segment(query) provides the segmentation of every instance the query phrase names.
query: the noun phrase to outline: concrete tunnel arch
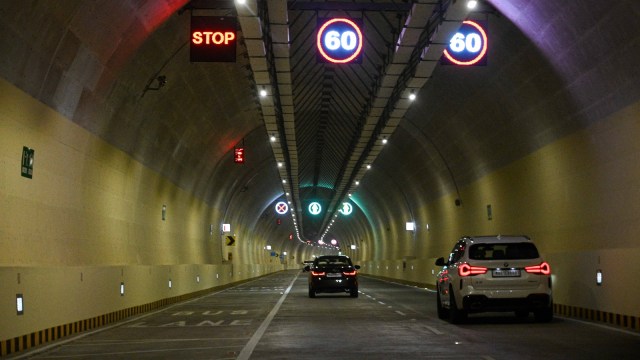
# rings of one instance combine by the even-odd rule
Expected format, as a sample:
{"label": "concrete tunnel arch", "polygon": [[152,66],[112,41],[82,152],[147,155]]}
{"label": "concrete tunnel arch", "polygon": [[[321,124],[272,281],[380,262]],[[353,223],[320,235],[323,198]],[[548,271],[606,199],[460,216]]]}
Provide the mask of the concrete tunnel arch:
{"label": "concrete tunnel arch", "polygon": [[[242,237],[287,239],[291,229],[258,219],[282,190],[246,57],[239,57],[238,63],[196,66],[182,58],[184,39],[178,35],[188,26],[188,16],[178,14],[187,1],[134,4],[118,2],[52,4],[8,2],[0,10],[0,185],[3,212],[0,221],[1,341],[122,311],[139,312],[151,304],[181,299],[211,289],[289,268],[299,268],[301,261],[317,253],[317,248],[281,239],[282,248],[295,255],[295,262],[274,261],[257,247],[239,243],[233,261],[224,261],[220,235],[209,230],[228,217],[242,229]],[[495,0],[490,2],[503,16],[488,19],[492,46],[487,67],[464,70],[438,66],[386,146],[363,179],[356,197],[363,207],[347,222],[338,221],[330,233],[359,248],[343,250],[363,265],[362,273],[424,286],[433,285],[434,258],[446,255],[457,238],[470,234],[525,233],[534,238],[554,270],[556,312],[596,311],[639,329],[637,304],[640,245],[635,236],[640,227],[639,156],[640,72],[632,59],[640,58],[638,6],[628,1],[588,1],[582,8],[570,2],[552,5],[532,0],[514,4]],[[243,167],[232,166],[230,152],[243,138],[257,157]],[[32,180],[20,175],[22,147],[36,150]],[[17,293],[24,294],[28,315],[17,317],[13,302]],[[164,88],[142,92],[161,73],[168,77]],[[419,225],[414,234],[403,230],[408,216]],[[259,180],[238,198],[237,192],[252,178]],[[605,285],[595,284],[596,269],[604,271]],[[127,296],[121,298],[117,285],[127,283]],[[170,276],[175,287],[165,286]]]}

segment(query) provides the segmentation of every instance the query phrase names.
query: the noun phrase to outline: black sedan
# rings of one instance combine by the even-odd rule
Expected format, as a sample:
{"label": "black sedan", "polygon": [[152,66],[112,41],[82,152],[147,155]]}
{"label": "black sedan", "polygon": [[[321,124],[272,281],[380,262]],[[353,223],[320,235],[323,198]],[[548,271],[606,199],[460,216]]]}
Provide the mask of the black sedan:
{"label": "black sedan", "polygon": [[304,267],[309,273],[308,281],[309,287],[309,297],[313,298],[319,293],[333,293],[344,292],[349,293],[351,297],[358,297],[358,292],[357,269],[361,269],[359,265],[353,265],[349,257],[340,255],[317,256],[312,265]]}

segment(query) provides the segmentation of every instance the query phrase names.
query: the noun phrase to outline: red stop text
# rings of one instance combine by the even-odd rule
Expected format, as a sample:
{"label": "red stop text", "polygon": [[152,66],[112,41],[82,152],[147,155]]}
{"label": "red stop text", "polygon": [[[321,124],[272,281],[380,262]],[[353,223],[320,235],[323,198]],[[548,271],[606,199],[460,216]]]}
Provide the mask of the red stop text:
{"label": "red stop text", "polygon": [[234,41],[235,41],[236,35],[234,32],[226,31],[228,32],[216,31],[196,31],[192,33],[192,43],[196,45],[223,45],[221,44],[228,45]]}

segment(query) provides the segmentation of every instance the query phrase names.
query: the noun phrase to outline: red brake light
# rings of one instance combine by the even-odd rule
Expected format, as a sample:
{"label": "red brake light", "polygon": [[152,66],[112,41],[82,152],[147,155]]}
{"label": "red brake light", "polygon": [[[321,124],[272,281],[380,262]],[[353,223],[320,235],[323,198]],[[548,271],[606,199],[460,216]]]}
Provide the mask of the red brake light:
{"label": "red brake light", "polygon": [[458,270],[459,276],[466,277],[464,276],[469,276],[481,274],[485,274],[487,272],[487,268],[485,267],[476,266],[472,266],[466,263],[464,263],[458,267]]}
{"label": "red brake light", "polygon": [[343,271],[343,274],[347,276],[354,276],[358,273],[356,272],[358,271],[354,270],[350,272],[348,271]]}
{"label": "red brake light", "polygon": [[538,274],[548,275],[551,273],[550,266],[547,262],[544,262],[539,265],[525,267],[525,271],[529,273]]}
{"label": "red brake light", "polygon": [[324,276],[325,274],[325,272],[315,271],[311,271],[312,276]]}

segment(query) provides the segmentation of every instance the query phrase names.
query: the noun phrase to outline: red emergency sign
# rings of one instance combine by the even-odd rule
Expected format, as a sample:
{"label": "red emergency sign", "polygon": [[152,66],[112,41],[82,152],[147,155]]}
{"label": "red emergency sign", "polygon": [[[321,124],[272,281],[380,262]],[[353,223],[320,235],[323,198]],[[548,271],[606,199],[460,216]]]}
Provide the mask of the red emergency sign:
{"label": "red emergency sign", "polygon": [[244,148],[235,148],[234,151],[234,162],[237,163],[242,164],[246,161],[245,160]]}
{"label": "red emergency sign", "polygon": [[199,16],[191,16],[190,58],[191,62],[236,62],[236,49],[237,37],[236,33],[237,27],[237,19],[233,17]]}
{"label": "red emergency sign", "polygon": [[218,32],[206,31],[196,31],[192,33],[192,43],[196,45],[229,45],[233,41],[235,41],[236,32],[225,31],[227,32],[216,31]]}

